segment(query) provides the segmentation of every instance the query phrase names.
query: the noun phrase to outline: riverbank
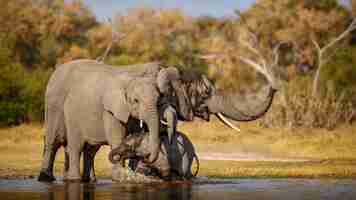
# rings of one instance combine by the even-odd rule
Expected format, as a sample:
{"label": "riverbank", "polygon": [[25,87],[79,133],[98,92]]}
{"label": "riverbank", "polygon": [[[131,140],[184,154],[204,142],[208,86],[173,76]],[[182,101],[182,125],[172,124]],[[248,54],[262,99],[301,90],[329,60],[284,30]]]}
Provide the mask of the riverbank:
{"label": "riverbank", "polygon": [[[343,178],[356,177],[356,131],[356,127],[349,126],[341,127],[332,131],[312,129],[314,130],[261,129],[251,124],[242,124],[242,132],[238,133],[228,129],[214,121],[210,123],[198,122],[179,125],[180,131],[185,132],[195,145],[201,160],[199,176],[231,178],[238,177],[252,177],[256,178],[269,177],[320,178]],[[3,138],[0,142],[0,178],[32,178],[38,175],[42,158],[43,140],[43,129],[41,125],[30,124],[11,128],[0,128],[0,134]],[[111,165],[107,158],[109,147],[104,147],[99,151],[95,161],[96,176],[109,179],[111,171]],[[55,164],[55,176],[61,176],[64,164],[62,148],[58,153]]]}

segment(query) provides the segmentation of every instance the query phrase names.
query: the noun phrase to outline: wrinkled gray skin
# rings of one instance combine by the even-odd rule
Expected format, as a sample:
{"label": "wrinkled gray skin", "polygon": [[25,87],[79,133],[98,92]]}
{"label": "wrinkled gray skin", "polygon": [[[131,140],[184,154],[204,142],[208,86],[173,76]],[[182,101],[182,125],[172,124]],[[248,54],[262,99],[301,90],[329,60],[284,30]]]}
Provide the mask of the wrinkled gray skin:
{"label": "wrinkled gray skin", "polygon": [[[81,153],[84,149],[84,174],[90,174],[90,166],[93,166],[93,158],[100,146],[108,144],[113,148],[117,148],[127,133],[127,125],[129,118],[135,118],[143,120],[147,125],[149,132],[149,148],[147,160],[153,162],[157,158],[160,144],[159,137],[159,115],[157,109],[160,94],[165,94],[170,91],[174,91],[177,95],[180,116],[186,120],[192,120],[193,114],[191,109],[180,105],[189,105],[185,102],[186,94],[180,93],[185,91],[180,88],[178,75],[173,67],[164,69],[157,63],[151,63],[117,68],[99,63],[92,60],[79,60],[59,66],[52,75],[47,86],[45,101],[45,124],[46,134],[43,160],[40,174],[38,181],[54,181],[53,164],[57,150],[61,145],[66,147],[65,180],[80,180],[80,170],[79,163]],[[113,168],[113,179],[120,179],[119,175],[115,169],[119,170],[120,166],[116,164]]]}
{"label": "wrinkled gray skin", "polygon": [[[199,161],[192,143],[187,136],[177,131],[175,135],[174,133],[170,144],[169,142],[167,133],[161,134],[161,150],[159,153],[159,158],[163,158],[161,163],[164,165],[158,165],[151,169],[153,167],[151,166],[146,167],[140,160],[145,156],[147,151],[149,147],[149,139],[147,133],[137,133],[130,135],[123,139],[122,144],[119,148],[115,149],[110,152],[109,157],[110,161],[114,162],[118,162],[113,159],[113,155],[120,155],[120,161],[128,159],[132,159],[139,160],[138,164],[132,166],[134,170],[146,174],[148,169],[148,174],[151,172],[161,171],[160,166],[170,170],[169,176],[162,176],[171,179],[190,179],[196,176],[198,170],[193,174],[191,169],[194,159],[198,162],[197,164],[199,165]],[[165,167],[165,157],[167,157],[169,162],[169,168]],[[157,175],[161,178],[161,173]],[[160,159],[156,160],[160,163]]]}

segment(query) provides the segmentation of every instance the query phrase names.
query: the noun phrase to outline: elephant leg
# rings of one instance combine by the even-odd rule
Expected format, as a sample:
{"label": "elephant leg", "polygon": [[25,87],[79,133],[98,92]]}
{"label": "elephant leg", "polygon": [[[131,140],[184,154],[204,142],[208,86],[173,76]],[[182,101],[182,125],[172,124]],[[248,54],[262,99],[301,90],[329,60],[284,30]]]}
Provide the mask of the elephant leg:
{"label": "elephant leg", "polygon": [[59,141],[58,140],[60,133],[64,134],[65,129],[64,128],[64,122],[63,113],[57,110],[49,110],[48,107],[46,111],[45,128],[46,131],[44,149],[43,153],[43,157],[40,174],[37,181],[50,182],[55,180],[55,177],[53,175],[53,166],[57,150],[58,150],[61,145]]}
{"label": "elephant leg", "polygon": [[60,144],[58,143],[53,143],[55,144],[48,145],[45,147],[44,154],[44,159],[42,165],[41,171],[39,177],[38,176],[38,181],[46,182],[50,182],[55,181],[55,178],[53,174],[53,167],[56,154],[60,146]]}
{"label": "elephant leg", "polygon": [[136,159],[129,159],[128,167],[133,171],[135,171],[138,165],[138,162],[140,162]]}
{"label": "elephant leg", "polygon": [[[110,146],[111,146],[111,149],[115,149],[118,148],[126,134],[126,128],[124,124],[123,124],[119,121],[111,114],[110,113],[105,111],[103,114],[104,125],[106,137]],[[112,169],[112,179],[115,180],[120,181],[123,174],[122,175],[123,171],[122,163],[114,164],[114,165]]]}
{"label": "elephant leg", "polygon": [[98,146],[93,147],[93,148],[90,152],[90,162],[91,160],[90,164],[91,168],[90,166],[90,180],[94,182],[98,179],[96,179],[95,170],[95,164],[94,166],[95,156],[96,154],[100,148],[99,144]]}
{"label": "elephant leg", "polygon": [[80,158],[83,146],[84,146],[84,142],[82,140],[81,136],[80,131],[76,125],[69,120],[66,121],[66,122],[68,134],[67,135],[68,142],[67,143],[67,150],[69,158],[69,167],[67,175],[67,180],[70,181],[80,181],[81,177],[80,176]]}
{"label": "elephant leg", "polygon": [[94,182],[96,181],[94,163],[94,159],[96,154],[100,147],[100,145],[93,145],[85,144],[83,152],[83,170],[82,181],[85,182]]}
{"label": "elephant leg", "polygon": [[69,167],[67,175],[67,180],[70,181],[78,181],[81,179],[80,174],[80,166],[81,146],[75,145],[70,145],[68,146],[69,158]]}
{"label": "elephant leg", "polygon": [[67,180],[69,167],[69,155],[67,147],[66,146],[64,150],[65,156],[64,165],[63,180]]}

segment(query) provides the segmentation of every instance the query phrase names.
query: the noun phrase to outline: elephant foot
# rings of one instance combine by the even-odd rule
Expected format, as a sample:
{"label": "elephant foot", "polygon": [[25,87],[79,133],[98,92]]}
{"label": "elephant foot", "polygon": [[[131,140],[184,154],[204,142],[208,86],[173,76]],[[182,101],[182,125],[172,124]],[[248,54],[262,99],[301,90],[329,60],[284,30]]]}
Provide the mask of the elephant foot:
{"label": "elephant foot", "polygon": [[68,178],[68,174],[69,173],[65,172],[63,174],[63,181],[66,181]]}
{"label": "elephant foot", "polygon": [[96,177],[82,177],[81,181],[82,179],[82,182],[87,183],[95,183],[97,181]]}
{"label": "elephant foot", "polygon": [[63,179],[63,181],[68,182],[81,182],[81,177],[78,175],[72,175],[69,173],[65,173]]}
{"label": "elephant foot", "polygon": [[39,176],[38,177],[38,181],[43,182],[52,182],[56,180],[54,176],[45,172],[41,171]]}

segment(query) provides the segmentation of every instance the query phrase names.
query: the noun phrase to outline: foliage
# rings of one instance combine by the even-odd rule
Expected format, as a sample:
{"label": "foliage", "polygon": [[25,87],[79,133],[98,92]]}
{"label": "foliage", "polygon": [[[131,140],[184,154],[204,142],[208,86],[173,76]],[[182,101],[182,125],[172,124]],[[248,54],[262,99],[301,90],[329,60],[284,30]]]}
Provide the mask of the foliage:
{"label": "foliage", "polygon": [[15,65],[10,65],[0,66],[0,125],[8,125],[17,124],[23,122],[23,116],[26,114],[25,99],[22,97],[21,92],[24,85],[23,79],[24,81],[25,72],[22,66],[14,64]]}
{"label": "foliage", "polygon": [[[281,42],[279,68],[275,69],[285,82],[286,88],[281,92],[286,99],[277,100],[276,104],[283,107],[274,106],[265,120],[279,121],[279,125],[288,126],[287,121],[291,120],[294,126],[310,126],[308,119],[294,119],[288,116],[299,116],[298,110],[309,110],[315,114],[326,115],[333,111],[326,111],[325,107],[330,106],[334,109],[333,104],[352,105],[349,109],[354,110],[354,97],[356,74],[355,46],[347,39],[339,45],[335,52],[331,52],[330,59],[321,72],[321,80],[324,97],[319,104],[311,104],[320,100],[306,98],[308,94],[303,90],[310,87],[310,81],[305,81],[314,73],[317,60],[313,40],[323,46],[343,31],[349,23],[352,14],[335,0],[322,0],[318,1],[304,0],[259,0],[249,9],[230,18],[216,18],[208,16],[194,17],[187,16],[180,9],[154,9],[142,7],[129,10],[124,14],[118,14],[112,23],[98,22],[91,10],[80,0],[67,1],[63,0],[18,0],[14,1],[0,0],[0,93],[0,124],[5,126],[24,122],[39,121],[43,119],[43,102],[46,83],[51,73],[57,65],[77,58],[90,58],[95,59],[103,55],[108,45],[113,44],[109,54],[104,62],[115,65],[127,65],[155,61],[159,61],[167,65],[174,65],[183,69],[196,70],[206,74],[215,81],[218,87],[223,89],[257,87],[263,78],[252,69],[240,62],[239,55],[253,59],[257,57],[241,45],[241,40],[247,40],[248,31],[254,33],[258,40],[256,45],[267,60],[271,60],[272,49]],[[322,120],[314,123],[313,127],[327,126],[328,122]],[[349,122],[348,117],[339,117],[336,123]],[[123,36],[119,41],[113,42],[115,33]],[[213,59],[201,59],[205,55],[215,55]],[[332,90],[326,88],[332,84]]]}
{"label": "foliage", "polygon": [[324,85],[331,84],[335,86],[336,91],[340,93],[349,92],[356,89],[356,67],[355,69],[356,59],[355,57],[356,53],[356,46],[349,46],[351,47],[346,47],[338,50],[336,53],[325,67],[321,74],[322,74],[321,81]]}

